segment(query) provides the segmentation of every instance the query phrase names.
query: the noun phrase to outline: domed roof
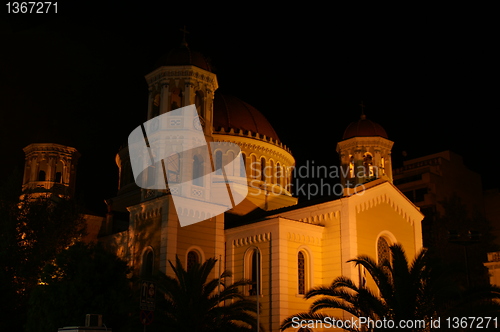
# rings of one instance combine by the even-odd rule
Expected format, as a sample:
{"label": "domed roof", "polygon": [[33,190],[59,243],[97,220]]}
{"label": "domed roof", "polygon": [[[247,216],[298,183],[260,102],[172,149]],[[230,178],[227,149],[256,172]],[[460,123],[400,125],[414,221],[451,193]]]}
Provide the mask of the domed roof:
{"label": "domed roof", "polygon": [[384,128],[380,125],[366,118],[367,117],[363,114],[359,120],[350,124],[346,129],[343,136],[343,140],[348,139],[354,137],[358,137],[379,136],[388,139],[388,136]]}
{"label": "domed roof", "polygon": [[215,129],[224,128],[227,132],[230,128],[237,130],[250,131],[253,133],[258,133],[274,140],[279,140],[277,133],[275,131],[267,119],[257,109],[236,97],[229,95],[224,95],[216,92],[214,98],[214,111],[213,124]]}
{"label": "domed roof", "polygon": [[204,57],[200,52],[193,51],[188,47],[187,43],[183,42],[180,46],[170,51],[167,55],[162,58],[157,62],[156,67],[165,66],[193,65],[205,70],[212,72],[212,68],[208,59]]}

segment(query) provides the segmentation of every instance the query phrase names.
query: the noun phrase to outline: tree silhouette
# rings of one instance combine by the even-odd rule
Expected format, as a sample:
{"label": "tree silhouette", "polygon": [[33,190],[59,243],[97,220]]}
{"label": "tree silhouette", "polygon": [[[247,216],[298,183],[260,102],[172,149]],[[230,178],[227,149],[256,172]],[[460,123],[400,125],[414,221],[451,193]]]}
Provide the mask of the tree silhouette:
{"label": "tree silhouette", "polygon": [[174,331],[207,331],[255,331],[257,323],[256,316],[257,303],[242,295],[240,287],[250,284],[245,280],[241,280],[231,284],[226,284],[226,278],[231,276],[230,272],[226,270],[216,278],[209,280],[209,276],[214,267],[217,260],[213,258],[208,259],[203,264],[195,263],[188,270],[184,269],[178,257],[176,257],[176,264],[169,262],[175,274],[175,278],[162,274],[158,275],[158,290],[164,294],[165,300],[156,307],[162,307],[163,323]]}
{"label": "tree silhouette", "polygon": [[[401,320],[423,320],[428,324],[432,317],[437,317],[438,313],[447,310],[446,299],[450,292],[444,280],[430,261],[426,250],[422,250],[410,264],[407,259],[403,247],[398,244],[390,246],[392,256],[390,261],[385,260],[377,264],[371,257],[364,255],[350,261],[365,268],[374,282],[377,289],[371,289],[365,285],[358,285],[349,278],[343,276],[337,277],[329,287],[322,286],[311,289],[305,296],[306,299],[319,297],[311,306],[309,312],[302,313],[286,318],[281,327],[282,331],[293,326],[293,318],[298,317],[302,320],[325,320],[328,315],[321,311],[328,309],[340,309],[356,318],[363,317],[374,321],[391,320],[397,325]],[[372,331],[372,328],[355,326],[348,329],[350,331]],[[425,326],[420,329],[413,329],[413,331],[424,331],[430,327]]]}

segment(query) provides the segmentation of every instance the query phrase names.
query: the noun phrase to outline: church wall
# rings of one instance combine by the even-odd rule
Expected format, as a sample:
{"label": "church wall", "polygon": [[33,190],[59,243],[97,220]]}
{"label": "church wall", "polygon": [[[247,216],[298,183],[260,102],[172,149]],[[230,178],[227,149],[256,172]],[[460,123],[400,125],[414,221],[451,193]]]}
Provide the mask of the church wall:
{"label": "church wall", "polygon": [[131,245],[129,248],[135,275],[141,275],[141,269],[143,265],[143,256],[146,250],[151,249],[153,250],[154,263],[153,268],[158,270],[160,263],[160,251],[161,239],[160,237],[161,213],[159,210],[156,214],[152,215],[139,214],[131,215],[134,226],[130,232]]}
{"label": "church wall", "polygon": [[[219,272],[219,266],[220,260],[224,258],[224,235],[222,215],[201,222],[187,226],[178,228],[177,233],[177,254],[186,268],[187,256],[188,251],[193,250],[201,254],[201,263],[210,258],[214,258],[219,260],[212,272],[214,278]],[[222,261],[221,272],[224,268],[224,265]]]}
{"label": "church wall", "polygon": [[342,264],[341,241],[340,213],[336,211],[325,223],[325,229],[322,248],[323,254],[322,264],[324,272],[321,282],[322,285],[329,285],[334,279],[342,274]]}
{"label": "church wall", "polygon": [[357,214],[356,217],[358,237],[358,247],[359,255],[368,255],[376,260],[377,256],[377,241],[380,236],[384,237],[388,240],[389,244],[400,243],[402,244],[410,261],[412,260],[416,253],[415,249],[415,238],[413,226],[391,206],[386,203],[381,203]]}
{"label": "church wall", "polygon": [[323,241],[324,227],[296,221],[287,220],[283,227],[283,231],[286,235],[287,253],[287,272],[284,276],[283,282],[286,282],[286,293],[288,296],[288,316],[300,312],[307,311],[313,300],[304,300],[304,294],[299,294],[299,286],[298,255],[300,251],[305,255],[305,292],[312,288],[323,284],[323,267],[324,255],[322,250]]}
{"label": "church wall", "polygon": [[[270,302],[274,303],[277,292],[276,274],[276,254],[271,248],[273,239],[278,238],[278,228],[276,223],[268,222],[263,222],[226,230],[226,260],[228,264],[227,268],[233,273],[232,282],[244,279],[252,280],[251,270],[251,256],[254,249],[258,249],[261,256],[261,273],[259,274],[260,286],[260,291],[259,302],[261,306],[260,315],[261,322],[266,329],[269,329],[270,320],[275,314]],[[242,291],[248,296],[250,296],[250,286],[246,286]],[[257,298],[256,294],[251,297]]]}

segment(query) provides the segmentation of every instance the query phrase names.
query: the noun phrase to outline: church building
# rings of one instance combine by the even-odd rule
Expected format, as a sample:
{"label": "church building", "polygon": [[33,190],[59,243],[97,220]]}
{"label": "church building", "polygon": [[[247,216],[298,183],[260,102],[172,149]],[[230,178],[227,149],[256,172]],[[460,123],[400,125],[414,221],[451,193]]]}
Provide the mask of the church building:
{"label": "church building", "polygon": [[[149,88],[149,98],[146,111],[148,120],[181,107],[195,104],[206,142],[233,143],[240,148],[243,162],[225,170],[224,180],[211,161],[198,155],[196,149],[189,150],[191,162],[180,168],[174,153],[165,169],[152,168],[147,176],[159,176],[163,170],[169,172],[169,178],[192,179],[183,195],[187,203],[181,213],[194,216],[208,216],[203,221],[182,227],[169,190],[144,189],[136,185],[132,170],[128,146],[123,146],[115,158],[120,172],[117,196],[107,201],[108,213],[102,225],[99,240],[129,264],[136,276],[146,279],[156,271],[174,276],[169,263],[178,256],[186,267],[214,256],[218,261],[212,277],[226,269],[233,272],[232,281],[246,278],[255,282],[243,292],[260,300],[259,320],[266,331],[278,331],[284,319],[296,313],[307,311],[312,301],[303,300],[304,294],[312,287],[330,284],[334,278],[343,275],[361,283],[367,282],[364,270],[346,262],[362,254],[381,259],[388,256],[390,244],[402,243],[410,260],[422,247],[421,222],[423,216],[417,207],[394,186],[392,177],[391,150],[393,144],[382,127],[364,116],[349,125],[337,147],[341,162],[341,183],[344,188],[342,197],[315,203],[299,203],[290,191],[295,160],[291,151],[280,139],[272,126],[258,110],[236,97],[217,93],[218,81],[208,61],[200,53],[192,51],[184,41],[180,47],[170,52],[146,78]],[[242,202],[223,214],[212,216],[205,211],[205,204],[224,182],[248,187],[248,194]],[[70,163],[53,159],[36,165],[31,161],[25,177],[32,179],[49,177],[61,183],[71,178]],[[234,159],[234,155],[221,144],[212,156],[216,167]],[[181,121],[170,125],[189,127],[197,124]],[[47,149],[67,152],[60,146],[48,146]],[[197,177],[193,175],[201,170],[211,176]],[[174,151],[184,151],[180,142]],[[35,155],[29,150],[29,160]]]}

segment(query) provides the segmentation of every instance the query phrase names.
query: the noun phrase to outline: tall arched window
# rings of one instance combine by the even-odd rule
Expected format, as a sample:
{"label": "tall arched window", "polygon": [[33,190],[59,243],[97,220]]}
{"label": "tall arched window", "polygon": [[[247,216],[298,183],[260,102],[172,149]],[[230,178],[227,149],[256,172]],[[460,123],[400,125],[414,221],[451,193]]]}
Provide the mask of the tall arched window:
{"label": "tall arched window", "polygon": [[306,259],[305,255],[303,251],[299,251],[298,254],[298,294],[305,294],[306,290]]}
{"label": "tall arched window", "polygon": [[259,165],[257,163],[256,157],[257,156],[253,155],[251,157],[251,165],[250,163],[252,178],[256,179],[257,177],[257,170],[259,169]]}
{"label": "tall arched window", "polygon": [[183,106],[182,98],[183,96],[182,91],[180,88],[176,88],[172,90],[171,97],[171,110],[174,110]]}
{"label": "tall arched window", "polygon": [[270,183],[275,184],[275,176],[274,161],[272,160],[270,160]]}
{"label": "tall arched window", "polygon": [[56,165],[55,182],[58,183],[62,183],[63,178],[62,180],[63,169],[64,167],[62,161],[58,161]]}
{"label": "tall arched window", "polygon": [[174,153],[167,158],[167,174],[168,182],[171,183],[179,183],[180,181],[180,158],[178,153]]}
{"label": "tall arched window", "polygon": [[154,259],[154,255],[153,250],[150,248],[143,253],[142,259],[141,274],[142,277],[151,277],[153,273]]}
{"label": "tall arched window", "polygon": [[282,185],[282,171],[280,163],[277,163],[276,166],[276,184],[281,185]]}
{"label": "tall arched window", "polygon": [[264,182],[266,181],[266,161],[264,157],[261,157],[260,162],[260,180]]}
{"label": "tall arched window", "polygon": [[363,163],[365,175],[365,177],[371,178],[374,177],[373,162],[373,158],[371,154],[369,153],[365,153],[363,156]]}
{"label": "tall arched window", "polygon": [[199,254],[195,251],[192,250],[188,252],[187,257],[187,270],[189,271],[195,264],[199,264],[200,262]]}
{"label": "tall arched window", "polygon": [[205,119],[205,108],[204,95],[202,91],[198,90],[195,94],[195,106],[198,112],[198,114],[201,118]]}
{"label": "tall arched window", "polygon": [[246,272],[247,277],[251,282],[249,289],[249,295],[253,295],[262,294],[261,286],[262,282],[260,277],[261,269],[261,258],[260,251],[255,247],[250,253],[249,257],[247,257],[247,274]]}
{"label": "tall arched window", "polygon": [[351,179],[355,177],[354,170],[354,156],[352,155],[350,155],[349,160],[349,177],[347,178]]}
{"label": "tall arched window", "polygon": [[147,170],[147,187],[149,188],[153,188],[155,184],[156,178],[156,171],[155,166],[149,166]]}
{"label": "tall arched window", "polygon": [[200,155],[195,155],[193,158],[193,185],[201,186],[205,185],[203,183],[203,160]]}
{"label": "tall arched window", "polygon": [[380,236],[377,242],[377,251],[378,263],[380,264],[385,261],[390,262],[391,256],[390,246],[389,243],[386,238]]}
{"label": "tall arched window", "polygon": [[159,93],[155,95],[153,99],[152,110],[152,114],[151,118],[153,118],[159,115],[160,113],[160,95]]}
{"label": "tall arched window", "polygon": [[215,154],[215,174],[218,175],[222,175],[223,160],[223,156],[222,151],[218,150]]}
{"label": "tall arched window", "polygon": [[240,167],[240,177],[246,177],[246,156],[243,152],[242,155],[242,161]]}
{"label": "tall arched window", "polygon": [[232,150],[228,150],[230,151],[227,151],[227,160],[229,164],[230,162],[231,167],[226,167],[225,169],[228,176],[234,176],[236,173],[236,165],[235,161],[233,164],[233,162],[235,159],[235,154]]}
{"label": "tall arched window", "polygon": [[46,179],[46,175],[45,171],[41,170],[40,169],[38,176],[38,181],[45,181]]}

